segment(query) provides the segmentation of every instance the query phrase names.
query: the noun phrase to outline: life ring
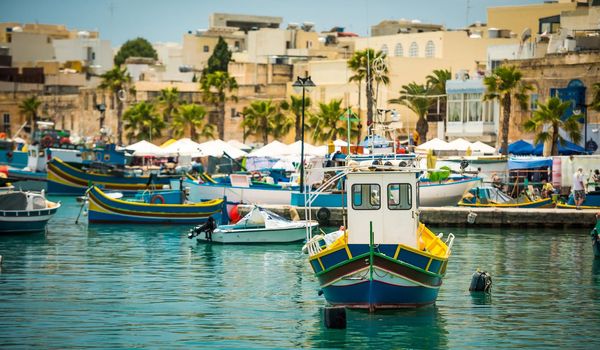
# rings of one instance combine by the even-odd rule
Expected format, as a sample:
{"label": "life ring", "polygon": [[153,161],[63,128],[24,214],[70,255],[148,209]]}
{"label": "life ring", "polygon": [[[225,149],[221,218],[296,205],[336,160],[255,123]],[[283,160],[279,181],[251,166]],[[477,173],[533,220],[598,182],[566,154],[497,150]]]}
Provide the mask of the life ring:
{"label": "life ring", "polygon": [[262,179],[262,175],[261,173],[257,171],[253,171],[251,174],[251,176],[252,180],[257,181],[261,181]]}
{"label": "life ring", "polygon": [[13,157],[13,153],[12,151],[8,151],[6,154],[6,157],[8,161],[11,161]]}
{"label": "life ring", "polygon": [[320,225],[325,226],[329,224],[330,216],[331,218],[331,213],[329,209],[325,207],[321,207],[317,212],[316,217]]}
{"label": "life ring", "polygon": [[165,200],[163,196],[159,194],[156,194],[151,197],[150,203],[153,204],[158,204],[155,202],[160,201],[160,204],[165,204]]}
{"label": "life ring", "polygon": [[49,135],[47,135],[43,137],[41,141],[42,146],[46,148],[50,147],[54,143],[54,139]]}

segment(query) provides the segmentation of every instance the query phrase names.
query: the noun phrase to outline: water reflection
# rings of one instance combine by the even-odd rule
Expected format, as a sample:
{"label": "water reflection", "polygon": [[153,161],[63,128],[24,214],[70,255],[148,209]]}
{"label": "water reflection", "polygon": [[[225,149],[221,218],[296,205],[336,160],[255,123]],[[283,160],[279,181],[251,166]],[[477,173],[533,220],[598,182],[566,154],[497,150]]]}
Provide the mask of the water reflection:
{"label": "water reflection", "polygon": [[492,303],[492,295],[491,293],[481,292],[470,292],[471,300],[472,304],[480,306],[485,305],[491,305]]}

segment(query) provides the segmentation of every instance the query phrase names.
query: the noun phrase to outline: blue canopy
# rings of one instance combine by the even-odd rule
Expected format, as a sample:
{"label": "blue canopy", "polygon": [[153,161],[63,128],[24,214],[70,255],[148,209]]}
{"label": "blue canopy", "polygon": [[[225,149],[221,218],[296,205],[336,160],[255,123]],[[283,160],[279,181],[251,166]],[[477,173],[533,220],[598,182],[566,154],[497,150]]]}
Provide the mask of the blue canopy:
{"label": "blue canopy", "polygon": [[[565,140],[565,144],[563,146],[559,141],[558,147],[558,151],[559,155],[569,155],[586,154],[590,154],[584,148],[574,143]],[[534,150],[534,155],[543,155],[543,144],[539,143],[541,144],[537,144]]]}
{"label": "blue canopy", "polygon": [[508,163],[508,170],[524,169],[528,169],[546,167],[552,167],[552,158],[548,157],[547,158],[541,157],[533,157],[529,158],[509,158]]}
{"label": "blue canopy", "polygon": [[[509,154],[520,155],[529,155],[533,154],[534,150],[534,149],[533,145],[523,140],[519,140],[508,145],[508,152]],[[500,149],[500,152],[502,152],[502,149]]]}

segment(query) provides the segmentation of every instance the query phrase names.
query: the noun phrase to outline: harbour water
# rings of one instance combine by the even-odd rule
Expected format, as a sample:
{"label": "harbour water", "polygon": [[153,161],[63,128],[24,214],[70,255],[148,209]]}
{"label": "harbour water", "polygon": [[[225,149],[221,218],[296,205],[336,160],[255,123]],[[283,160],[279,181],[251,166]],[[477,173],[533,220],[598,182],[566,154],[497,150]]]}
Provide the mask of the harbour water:
{"label": "harbour water", "polygon": [[[194,347],[227,348],[371,347],[376,348],[479,348],[483,347],[596,348],[600,347],[600,261],[594,261],[588,230],[433,228],[439,231],[455,233],[456,239],[446,278],[435,307],[372,314],[356,311],[348,312],[348,329],[330,330],[323,327],[319,313],[325,302],[317,293],[318,285],[298,245],[236,246],[197,244],[187,238],[187,227],[159,226],[87,226],[85,216],[79,224],[74,223],[80,207],[73,198],[62,197],[63,207],[49,225],[47,233],[0,236],[0,253],[4,258],[0,273],[0,348],[23,347],[54,348],[92,347],[101,348],[155,348]],[[494,282],[491,295],[470,294],[468,290],[471,274],[478,268],[491,272]]]}

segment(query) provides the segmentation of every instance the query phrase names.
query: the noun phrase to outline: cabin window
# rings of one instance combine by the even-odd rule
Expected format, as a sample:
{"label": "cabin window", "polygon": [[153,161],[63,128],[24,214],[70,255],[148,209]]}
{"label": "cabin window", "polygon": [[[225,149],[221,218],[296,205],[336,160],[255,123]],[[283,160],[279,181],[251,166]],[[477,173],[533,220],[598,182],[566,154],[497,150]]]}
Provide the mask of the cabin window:
{"label": "cabin window", "polygon": [[412,188],[410,184],[402,183],[394,183],[388,185],[387,189],[388,197],[388,208],[391,210],[408,210],[412,208]]}
{"label": "cabin window", "polygon": [[380,186],[377,184],[354,184],[352,187],[352,205],[353,209],[360,210],[376,210],[380,209]]}

